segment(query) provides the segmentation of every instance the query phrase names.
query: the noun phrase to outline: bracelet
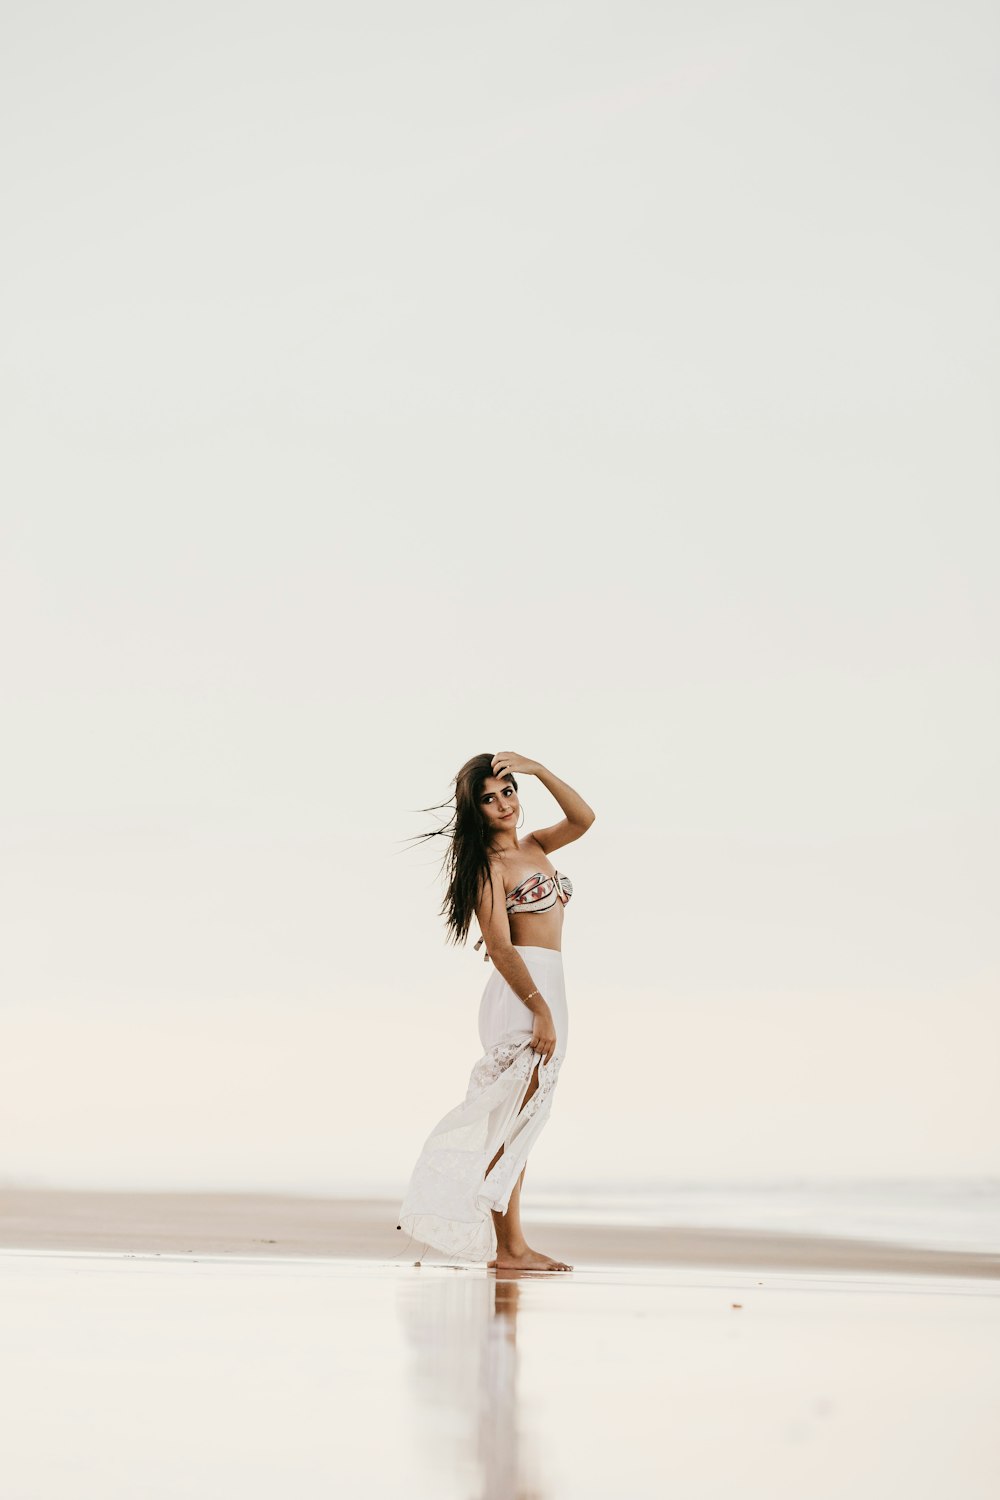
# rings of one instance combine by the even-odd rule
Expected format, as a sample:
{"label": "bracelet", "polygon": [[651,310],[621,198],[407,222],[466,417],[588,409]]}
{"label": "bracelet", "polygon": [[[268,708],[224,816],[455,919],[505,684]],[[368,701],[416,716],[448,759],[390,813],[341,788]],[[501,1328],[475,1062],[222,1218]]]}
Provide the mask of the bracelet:
{"label": "bracelet", "polygon": [[529,1000],[534,996],[540,994],[540,991],[536,988],[530,992],[527,996],[523,997],[522,1003],[526,1003],[528,999]]}

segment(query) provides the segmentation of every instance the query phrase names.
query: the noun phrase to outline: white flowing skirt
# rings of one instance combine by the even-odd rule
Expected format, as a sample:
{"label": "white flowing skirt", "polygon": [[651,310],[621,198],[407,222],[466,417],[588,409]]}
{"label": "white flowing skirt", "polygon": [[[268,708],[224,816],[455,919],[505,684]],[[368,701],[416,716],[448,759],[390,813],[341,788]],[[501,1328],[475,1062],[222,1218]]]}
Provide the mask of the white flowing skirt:
{"label": "white flowing skirt", "polygon": [[[479,1012],[479,1031],[483,1054],[472,1069],[465,1100],[442,1118],[428,1136],[413,1171],[398,1220],[399,1227],[425,1245],[471,1261],[486,1261],[496,1253],[496,1237],[491,1210],[507,1213],[510,1196],[531,1149],[550,1114],[555,1086],[568,1041],[568,1019],[561,953],[552,949],[515,945],[552,1013],[558,1042],[549,1063],[541,1062],[531,1046],[534,1015],[494,968],[483,992]],[[536,1065],[539,1079],[535,1092],[525,1106],[524,1100]],[[489,1173],[487,1167],[502,1145],[503,1153]]]}

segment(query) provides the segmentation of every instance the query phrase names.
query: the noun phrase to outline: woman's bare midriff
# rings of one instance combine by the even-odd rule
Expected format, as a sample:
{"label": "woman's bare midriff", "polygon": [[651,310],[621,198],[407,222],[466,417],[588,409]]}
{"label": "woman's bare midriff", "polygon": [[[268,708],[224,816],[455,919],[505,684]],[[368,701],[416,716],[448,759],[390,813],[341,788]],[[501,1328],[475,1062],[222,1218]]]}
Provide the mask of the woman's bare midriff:
{"label": "woman's bare midriff", "polygon": [[549,949],[557,952],[561,951],[561,934],[564,917],[564,913],[561,906],[551,912],[522,915],[507,914],[513,946],[530,946]]}

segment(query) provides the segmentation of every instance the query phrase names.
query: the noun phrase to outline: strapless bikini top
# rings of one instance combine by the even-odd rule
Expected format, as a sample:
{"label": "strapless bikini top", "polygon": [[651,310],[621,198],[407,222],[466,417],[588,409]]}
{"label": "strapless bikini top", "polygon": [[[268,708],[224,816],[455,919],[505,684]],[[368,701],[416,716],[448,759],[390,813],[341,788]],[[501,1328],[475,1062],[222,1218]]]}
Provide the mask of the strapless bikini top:
{"label": "strapless bikini top", "polygon": [[[507,895],[506,910],[508,914],[516,913],[523,914],[536,913],[552,910],[558,899],[565,907],[574,892],[571,879],[556,870],[552,876],[538,870],[529,874]],[[481,935],[474,945],[475,952],[483,945],[484,939]],[[489,956],[486,952],[483,960],[488,962]]]}
{"label": "strapless bikini top", "polygon": [[539,871],[527,876],[507,897],[506,908],[507,912],[539,912],[551,909],[559,899],[565,907],[572,894],[572,882],[557,871],[551,876]]}

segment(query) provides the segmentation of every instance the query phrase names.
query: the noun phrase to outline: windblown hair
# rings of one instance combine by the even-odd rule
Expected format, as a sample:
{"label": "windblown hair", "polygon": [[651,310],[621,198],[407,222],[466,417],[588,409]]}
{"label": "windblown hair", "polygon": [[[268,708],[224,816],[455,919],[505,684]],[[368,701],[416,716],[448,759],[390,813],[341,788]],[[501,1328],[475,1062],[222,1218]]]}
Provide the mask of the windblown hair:
{"label": "windblown hair", "polygon": [[[463,765],[454,778],[454,798],[423,811],[436,812],[443,808],[452,808],[451,816],[443,826],[418,837],[418,843],[437,836],[444,836],[450,841],[444,856],[444,869],[447,879],[447,887],[439,914],[445,918],[450,942],[456,945],[466,942],[480,889],[490,885],[490,862],[487,830],[479,799],[485,781],[493,776],[492,755],[485,753],[474,756]],[[516,792],[517,784],[513,774],[508,773],[500,779],[511,783]]]}

